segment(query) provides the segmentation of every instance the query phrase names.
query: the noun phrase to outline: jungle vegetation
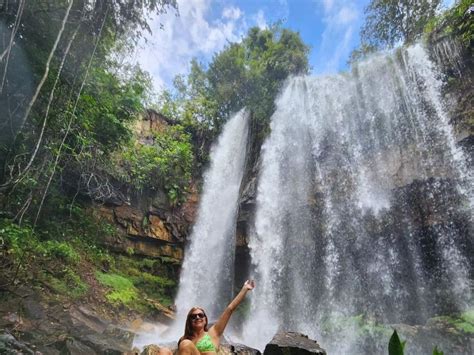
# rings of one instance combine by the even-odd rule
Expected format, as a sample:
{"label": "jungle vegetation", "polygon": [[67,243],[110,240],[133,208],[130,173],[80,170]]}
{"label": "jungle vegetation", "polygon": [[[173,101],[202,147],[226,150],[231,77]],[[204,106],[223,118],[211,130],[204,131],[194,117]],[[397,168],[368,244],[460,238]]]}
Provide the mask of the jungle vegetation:
{"label": "jungle vegetation", "polygon": [[[117,235],[117,226],[95,218],[92,207],[118,200],[129,204],[129,198],[151,195],[161,190],[168,199],[170,208],[177,208],[185,200],[190,184],[199,180],[207,163],[209,149],[229,115],[245,106],[250,108],[254,124],[265,136],[277,91],[289,75],[308,72],[308,49],[297,33],[277,26],[263,30],[253,27],[240,43],[231,43],[205,65],[193,60],[189,76],[176,77],[174,89],[161,94],[160,99],[155,102],[150,76],[139,67],[122,60],[150,29],[147,21],[149,12],[177,11],[175,0],[126,1],[49,0],[44,1],[9,0],[0,4],[0,29],[3,43],[0,61],[0,255],[0,290],[7,290],[27,283],[61,297],[81,299],[94,292],[92,288],[101,285],[111,306],[146,310],[153,306],[145,299],[155,299],[166,305],[170,303],[176,285],[167,258],[148,259],[135,255],[133,250],[117,254],[102,244],[103,237]],[[134,133],[134,124],[147,113],[148,108],[156,108],[170,123],[167,128],[155,133],[151,143],[144,145]]]}
{"label": "jungle vegetation", "polygon": [[[208,160],[209,149],[229,116],[246,106],[250,111],[253,132],[257,132],[257,145],[267,136],[275,98],[287,78],[292,75],[307,74],[309,48],[297,33],[275,24],[265,29],[251,28],[239,43],[230,43],[207,63],[192,60],[189,74],[176,77],[172,88],[161,93],[155,101],[150,76],[139,67],[122,60],[120,54],[131,50],[149,29],[148,12],[176,11],[176,0],[127,1],[51,0],[40,1],[6,0],[0,3],[0,32],[2,40],[0,62],[0,290],[29,281],[69,298],[82,298],[91,288],[84,275],[92,270],[92,278],[108,289],[108,300],[114,305],[144,309],[148,304],[135,301],[140,291],[169,304],[176,282],[165,272],[166,258],[153,260],[136,258],[132,253],[115,255],[101,244],[101,236],[117,233],[114,226],[104,221],[96,222],[88,207],[115,199],[126,199],[126,194],[137,195],[164,191],[173,209],[185,201],[190,183],[199,180]],[[401,41],[409,44],[424,32],[431,32],[442,24],[443,31],[459,35],[466,44],[472,43],[473,24],[465,20],[464,14],[471,1],[463,0],[442,16],[437,13],[440,1],[414,1],[372,0],[367,9],[367,20],[362,32],[361,47],[353,53],[353,61],[371,51],[392,46]],[[142,145],[133,133],[133,125],[149,108],[154,108],[174,123],[154,137],[152,144]]]}

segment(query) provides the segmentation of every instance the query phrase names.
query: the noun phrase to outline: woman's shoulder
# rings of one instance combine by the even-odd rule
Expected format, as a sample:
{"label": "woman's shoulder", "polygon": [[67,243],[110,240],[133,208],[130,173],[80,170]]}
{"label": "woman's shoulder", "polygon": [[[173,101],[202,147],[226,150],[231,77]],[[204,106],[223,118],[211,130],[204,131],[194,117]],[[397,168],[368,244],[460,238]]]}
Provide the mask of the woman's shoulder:
{"label": "woman's shoulder", "polygon": [[180,337],[178,341],[178,347],[179,345],[182,341],[187,340],[192,341],[190,338],[184,335]]}

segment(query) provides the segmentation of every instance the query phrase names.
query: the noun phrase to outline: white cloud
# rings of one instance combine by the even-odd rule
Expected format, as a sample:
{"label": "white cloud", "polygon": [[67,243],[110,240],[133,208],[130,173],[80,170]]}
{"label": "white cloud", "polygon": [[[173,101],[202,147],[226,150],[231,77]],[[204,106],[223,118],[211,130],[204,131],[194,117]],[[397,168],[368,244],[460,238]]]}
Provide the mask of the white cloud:
{"label": "white cloud", "polygon": [[263,12],[247,15],[240,8],[233,6],[224,7],[219,17],[211,18],[211,6],[214,0],[178,0],[179,17],[174,11],[157,16],[153,16],[150,22],[153,34],[147,38],[147,42],[142,43],[136,54],[135,60],[152,75],[156,89],[163,89],[169,86],[176,74],[184,74],[188,73],[190,60],[195,57],[202,61],[207,61],[211,59],[213,54],[219,51],[229,42],[238,42],[252,25],[265,26],[266,22]]}
{"label": "white cloud", "polygon": [[333,73],[337,71],[348,57],[352,49],[351,46],[354,42],[354,38],[357,34],[360,23],[360,14],[357,10],[356,1],[346,1],[343,6],[334,6],[334,0],[324,0],[322,5],[324,14],[323,21],[325,27],[321,36],[322,38],[319,50],[317,55],[315,71],[319,73]]}
{"label": "white cloud", "polygon": [[235,20],[240,18],[242,16],[242,12],[239,8],[231,6],[232,7],[227,7],[223,10],[222,15],[223,18],[231,19]]}

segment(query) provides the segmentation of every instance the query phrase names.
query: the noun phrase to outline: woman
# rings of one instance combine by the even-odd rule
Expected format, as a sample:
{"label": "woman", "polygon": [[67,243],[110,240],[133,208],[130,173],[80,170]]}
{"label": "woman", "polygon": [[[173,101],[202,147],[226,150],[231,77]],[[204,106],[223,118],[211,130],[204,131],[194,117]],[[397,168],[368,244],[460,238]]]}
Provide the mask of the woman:
{"label": "woman", "polygon": [[180,339],[178,343],[178,355],[197,355],[211,353],[217,353],[220,343],[220,339],[229,320],[233,312],[245,297],[246,293],[254,288],[255,284],[253,280],[247,280],[238,294],[226,308],[214,325],[207,329],[208,319],[203,309],[198,307],[193,307],[189,312],[187,316],[184,335]]}

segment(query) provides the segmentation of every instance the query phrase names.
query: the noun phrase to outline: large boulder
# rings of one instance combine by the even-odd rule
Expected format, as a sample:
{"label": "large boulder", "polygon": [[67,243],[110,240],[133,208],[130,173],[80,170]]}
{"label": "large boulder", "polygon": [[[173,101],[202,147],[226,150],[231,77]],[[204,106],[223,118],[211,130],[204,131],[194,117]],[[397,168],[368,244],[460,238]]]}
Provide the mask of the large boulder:
{"label": "large boulder", "polygon": [[225,337],[223,337],[218,351],[218,355],[261,355],[261,352],[258,350],[242,344],[232,342],[228,339]]}
{"label": "large boulder", "polygon": [[292,332],[280,332],[274,336],[270,343],[267,344],[264,351],[264,355],[307,355],[309,354],[326,355],[326,351],[320,347],[317,341],[308,338],[308,336],[300,333]]}

